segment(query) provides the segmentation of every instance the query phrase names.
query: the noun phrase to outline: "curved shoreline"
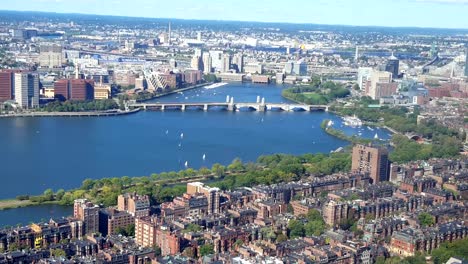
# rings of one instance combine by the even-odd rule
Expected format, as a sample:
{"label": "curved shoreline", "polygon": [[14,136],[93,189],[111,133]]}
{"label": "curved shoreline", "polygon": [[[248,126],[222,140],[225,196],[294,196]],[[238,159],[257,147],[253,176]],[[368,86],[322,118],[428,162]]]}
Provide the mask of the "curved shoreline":
{"label": "curved shoreline", "polygon": [[107,111],[91,112],[93,111],[85,112],[37,112],[25,113],[6,115],[0,115],[0,118],[6,118],[29,117],[96,117],[115,116],[126,115],[136,113],[141,109],[137,108],[132,110],[126,111]]}

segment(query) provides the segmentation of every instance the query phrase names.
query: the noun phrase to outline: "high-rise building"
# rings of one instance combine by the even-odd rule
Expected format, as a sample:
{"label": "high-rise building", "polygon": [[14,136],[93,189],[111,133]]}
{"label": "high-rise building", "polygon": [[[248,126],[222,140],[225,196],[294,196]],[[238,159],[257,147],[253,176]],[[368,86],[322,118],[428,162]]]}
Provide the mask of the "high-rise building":
{"label": "high-rise building", "polygon": [[93,204],[86,199],[78,199],[74,201],[74,218],[78,219],[84,223],[84,229],[86,234],[90,234],[95,233],[99,231],[99,206]]}
{"label": "high-rise building", "polygon": [[323,214],[323,218],[326,224],[332,227],[334,227],[340,224],[348,219],[349,215],[349,208],[350,210],[348,203],[344,202],[338,202],[334,200],[332,200],[326,203],[325,203],[322,209]]}
{"label": "high-rise building", "polygon": [[224,54],[222,58],[222,65],[221,72],[223,72],[224,73],[229,71],[230,70],[231,62],[231,56],[228,54]]}
{"label": "high-rise building", "polygon": [[233,56],[232,65],[233,63],[233,68],[236,69],[237,72],[240,73],[244,72],[244,55],[242,53],[238,53]]}
{"label": "high-rise building", "polygon": [[307,75],[307,64],[302,60],[298,60],[300,61],[292,62],[287,62],[284,69],[286,74],[290,75],[294,75],[303,76]]}
{"label": "high-rise building", "polygon": [[293,69],[294,63],[291,61],[289,61],[285,63],[284,68],[284,73],[288,75],[291,75],[293,71]]}
{"label": "high-rise building", "polygon": [[393,78],[398,78],[399,72],[399,59],[394,56],[393,53],[392,54],[389,58],[385,67],[385,71],[392,73]]}
{"label": "high-rise building", "polygon": [[62,52],[62,46],[55,44],[45,44],[40,46],[39,63],[40,67],[51,68],[58,68],[62,66],[62,59],[63,61]]}
{"label": "high-rise building", "polygon": [[197,32],[197,39],[198,41],[202,41],[202,32],[198,31],[200,32]]}
{"label": "high-rise building", "polygon": [[354,61],[357,62],[359,58],[359,46],[356,46],[355,53]]}
{"label": "high-rise building", "polygon": [[39,106],[39,75],[36,73],[14,73],[14,95],[15,101],[19,107],[24,108],[35,108]]}
{"label": "high-rise building", "polygon": [[374,184],[384,181],[388,181],[389,177],[389,169],[388,150],[384,148],[380,147],[376,147],[363,145],[357,145],[353,147],[352,160],[352,171],[359,173],[365,174],[369,174],[372,179]]}
{"label": "high-rise building", "polygon": [[15,81],[14,74],[22,71],[19,70],[3,70],[1,71],[0,72],[0,102],[14,99],[14,92],[15,87],[14,86],[14,79]]}
{"label": "high-rise building", "polygon": [[365,90],[367,83],[367,82],[370,77],[373,70],[369,67],[360,67],[358,70],[358,76],[357,83],[359,86],[361,90]]}
{"label": "high-rise building", "polygon": [[126,193],[118,196],[118,204],[117,206],[119,211],[123,211],[127,212],[136,218],[140,217],[149,216],[150,214],[150,203],[148,195],[139,195],[135,193]]}
{"label": "high-rise building", "polygon": [[220,211],[220,195],[219,191],[221,191],[217,188],[211,188],[199,182],[193,182],[187,184],[187,194],[191,195],[200,193],[207,197],[208,203],[208,214],[218,214]]}
{"label": "high-rise building", "polygon": [[375,100],[380,98],[379,87],[380,84],[390,84],[392,81],[392,73],[384,71],[372,71],[370,78],[370,82],[367,83],[366,88],[366,94]]}
{"label": "high-rise building", "polygon": [[137,245],[145,247],[152,247],[156,245],[157,245],[157,239],[156,234],[157,236],[157,230],[159,227],[158,223],[158,219],[155,217],[151,217],[147,217],[139,218],[135,219],[135,241]]}
{"label": "high-rise building", "polygon": [[167,41],[168,45],[171,45],[172,44],[171,39],[172,38],[171,31],[171,22],[169,22],[168,31],[168,43]]}
{"label": "high-rise building", "polygon": [[212,69],[213,67],[215,71],[222,71],[223,65],[223,51],[209,51],[209,52],[211,59]]}
{"label": "high-rise building", "polygon": [[466,55],[465,62],[465,72],[464,72],[466,77],[468,77],[468,44],[467,44],[465,52],[465,57]]}
{"label": "high-rise building", "polygon": [[202,57],[203,67],[203,71],[205,74],[213,72],[212,71],[212,62],[211,57],[209,53],[204,53]]}

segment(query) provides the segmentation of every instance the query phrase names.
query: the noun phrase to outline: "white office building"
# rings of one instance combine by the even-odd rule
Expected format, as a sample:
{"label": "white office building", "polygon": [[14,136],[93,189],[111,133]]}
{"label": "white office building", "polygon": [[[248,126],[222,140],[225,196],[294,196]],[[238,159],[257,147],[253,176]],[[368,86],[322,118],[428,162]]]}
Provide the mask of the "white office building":
{"label": "white office building", "polygon": [[36,73],[15,73],[14,78],[14,82],[15,100],[19,107],[26,109],[31,108],[35,108],[39,106],[39,75]]}

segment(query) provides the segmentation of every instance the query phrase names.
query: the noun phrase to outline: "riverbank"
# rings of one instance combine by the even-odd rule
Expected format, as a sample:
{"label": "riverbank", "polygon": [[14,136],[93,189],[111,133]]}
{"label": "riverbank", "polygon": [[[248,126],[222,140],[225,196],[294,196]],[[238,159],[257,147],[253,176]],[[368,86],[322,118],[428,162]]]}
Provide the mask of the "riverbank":
{"label": "riverbank", "polygon": [[1,115],[0,114],[0,118],[5,118],[28,117],[96,117],[115,116],[126,115],[136,113],[140,111],[140,108],[130,110],[126,111],[117,110],[107,111],[98,111],[76,112],[38,112],[20,113]]}
{"label": "riverbank", "polygon": [[3,210],[13,209],[27,207],[42,205],[49,204],[58,204],[58,202],[54,201],[41,202],[41,203],[36,202],[29,200],[28,200],[7,199],[3,200],[0,200],[0,211]]}
{"label": "riverbank", "polygon": [[374,142],[374,140],[361,138],[354,135],[355,136],[348,136],[343,132],[339,130],[335,129],[328,125],[331,120],[326,119],[321,123],[320,127],[328,134],[335,137],[352,143],[353,144],[367,144],[373,142]]}

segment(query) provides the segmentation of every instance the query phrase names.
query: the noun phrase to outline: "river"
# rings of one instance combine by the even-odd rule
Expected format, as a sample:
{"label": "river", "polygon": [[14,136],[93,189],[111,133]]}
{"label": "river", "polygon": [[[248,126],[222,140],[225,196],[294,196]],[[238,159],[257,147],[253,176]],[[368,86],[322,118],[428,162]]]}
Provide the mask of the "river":
{"label": "river", "polygon": [[[85,178],[94,178],[149,175],[155,172],[183,170],[186,161],[189,166],[197,169],[203,166],[210,167],[213,163],[229,164],[236,156],[245,161],[253,161],[262,154],[283,153],[297,154],[322,152],[326,153],[349,144],[325,133],[319,126],[324,119],[333,119],[336,128],[344,130],[347,135],[358,134],[358,129],[342,126],[341,119],[335,115],[323,112],[230,112],[213,110],[208,112],[194,111],[141,112],[133,115],[110,117],[91,117],[69,118],[58,117],[36,118],[16,118],[0,119],[0,144],[3,150],[0,160],[2,187],[0,199],[13,198],[22,194],[39,194],[49,187],[55,190],[77,188]],[[236,102],[254,102],[258,96],[265,97],[266,102],[289,102],[280,96],[283,86],[242,83],[233,83],[214,89],[199,88],[179,94],[174,94],[154,100],[160,102],[224,102],[227,95],[233,96]],[[50,218],[52,212],[54,217],[71,214],[71,208],[47,205],[36,208],[25,208],[0,211],[0,225],[13,225],[18,222],[25,223]],[[371,138],[377,132],[381,138],[388,138],[388,132],[379,129],[372,131],[366,128],[361,130],[363,137]]]}

